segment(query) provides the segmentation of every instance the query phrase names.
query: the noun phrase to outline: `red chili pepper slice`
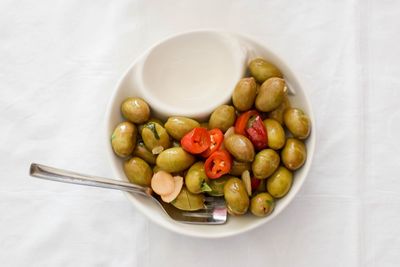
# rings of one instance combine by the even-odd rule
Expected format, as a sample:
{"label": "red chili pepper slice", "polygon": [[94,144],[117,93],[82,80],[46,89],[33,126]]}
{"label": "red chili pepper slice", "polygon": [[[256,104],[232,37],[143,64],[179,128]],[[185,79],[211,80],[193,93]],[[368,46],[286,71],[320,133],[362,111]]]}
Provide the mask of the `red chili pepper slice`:
{"label": "red chili pepper slice", "polygon": [[229,153],[225,150],[218,150],[220,151],[216,151],[209,156],[205,162],[204,168],[205,168],[206,175],[211,179],[215,179],[220,177],[225,174],[226,174],[230,171],[232,164],[232,159]]}
{"label": "red chili pepper slice", "polygon": [[210,136],[206,128],[198,127],[196,127],[184,136],[181,140],[181,145],[183,149],[190,153],[195,154],[199,154],[205,151],[209,147],[211,142],[210,140]]}
{"label": "red chili pepper slice", "polygon": [[211,142],[209,148],[202,153],[201,156],[205,158],[209,157],[212,153],[218,150],[221,146],[224,138],[224,134],[223,133],[220,129],[216,128],[214,129],[208,131],[208,132],[210,136],[210,140]]}
{"label": "red chili pepper slice", "polygon": [[250,122],[249,128],[245,129],[251,141],[256,149],[256,150],[260,150],[266,148],[268,139],[267,138],[267,132],[265,128],[264,124],[260,116],[258,114],[252,121],[248,121]]}
{"label": "red chili pepper slice", "polygon": [[267,147],[267,132],[264,125],[260,115],[256,110],[251,110],[244,113],[239,116],[235,123],[235,131],[237,134],[241,134],[248,137],[258,151]]}
{"label": "red chili pepper slice", "polygon": [[250,118],[251,117],[259,114],[258,113],[256,110],[250,110],[240,115],[237,119],[235,123],[235,133],[247,136],[246,131],[247,125]]}
{"label": "red chili pepper slice", "polygon": [[253,192],[257,189],[258,189],[259,186],[261,182],[261,180],[254,177],[252,177],[251,180],[251,184],[252,192]]}

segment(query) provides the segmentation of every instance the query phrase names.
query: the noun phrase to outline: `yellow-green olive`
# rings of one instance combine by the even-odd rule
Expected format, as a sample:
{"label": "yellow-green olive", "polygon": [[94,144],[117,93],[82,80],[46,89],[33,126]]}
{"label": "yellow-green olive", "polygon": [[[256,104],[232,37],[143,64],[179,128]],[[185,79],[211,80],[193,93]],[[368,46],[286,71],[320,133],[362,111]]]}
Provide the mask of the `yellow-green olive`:
{"label": "yellow-green olive", "polygon": [[186,174],[185,179],[185,183],[188,190],[192,193],[197,194],[203,192],[208,192],[212,190],[209,186],[208,183],[208,178],[205,172],[204,165],[203,161],[198,161],[190,167]]}
{"label": "yellow-green olive", "polygon": [[149,106],[143,99],[136,97],[132,97],[125,99],[121,105],[121,112],[124,117],[130,121],[139,124],[146,122],[149,118],[150,114],[150,110]]}
{"label": "yellow-green olive", "polygon": [[133,151],[132,155],[135,156],[136,156],[144,160],[149,164],[154,165],[156,161],[156,156],[150,151],[147,148],[142,140],[139,140],[136,145],[135,149]]}
{"label": "yellow-green olive", "polygon": [[245,162],[249,162],[253,161],[255,153],[253,144],[251,142],[248,138],[242,135],[237,134],[233,134],[225,139],[224,141],[224,145],[225,147],[232,155],[237,161]]}
{"label": "yellow-green olive", "polygon": [[226,138],[234,134],[235,134],[235,128],[236,127],[232,126],[224,133],[224,138]]}
{"label": "yellow-green olive", "polygon": [[293,134],[293,136],[299,139],[305,139],[309,136],[310,132],[311,125],[309,117],[300,109],[296,108],[288,108],[284,113],[284,117],[283,115],[284,122],[289,131]]}
{"label": "yellow-green olive", "polygon": [[235,110],[233,106],[226,105],[222,105],[217,108],[214,111],[211,115],[209,121],[209,125],[210,129],[219,128],[221,131],[225,132],[229,128],[234,125],[236,117],[235,112]]}
{"label": "yellow-green olive", "polygon": [[268,117],[277,121],[282,125],[283,125],[283,115],[286,110],[287,109],[291,107],[291,104],[288,96],[286,95],[288,94],[284,94],[284,96],[282,102],[277,108],[272,111],[268,113]]}
{"label": "yellow-green olive", "polygon": [[236,176],[241,176],[243,172],[247,170],[251,170],[251,163],[249,162],[241,162],[234,160],[232,162],[232,166],[230,171],[229,174]]}
{"label": "yellow-green olive", "polygon": [[172,205],[181,210],[189,211],[193,211],[205,208],[204,202],[205,198],[203,194],[194,194],[189,191],[184,187],[183,186],[178,196],[171,203]]}
{"label": "yellow-green olive", "polygon": [[111,138],[111,143],[113,150],[118,157],[124,157],[122,158],[129,156],[133,151],[135,147],[136,143],[136,141],[137,129],[135,125],[129,122],[123,122],[118,124],[114,130],[112,135]]}
{"label": "yellow-green olive", "polygon": [[260,179],[264,179],[270,176],[275,172],[278,167],[280,162],[280,158],[278,154],[278,153],[271,149],[265,149],[256,154],[255,158],[252,164],[252,168],[253,174],[256,178]]}
{"label": "yellow-green olive", "polygon": [[212,190],[206,193],[212,196],[223,196],[224,194],[224,186],[229,179],[233,177],[232,176],[226,175],[223,176],[217,179],[209,179],[208,184],[211,189]]}
{"label": "yellow-green olive", "polygon": [[194,163],[195,159],[196,158],[184,150],[180,147],[173,147],[175,148],[170,148],[163,151],[159,154],[156,160],[156,164],[163,170],[167,172],[172,173],[180,172],[187,169],[188,168]]}
{"label": "yellow-green olive", "polygon": [[138,157],[134,157],[130,159],[129,159],[124,162],[123,167],[125,174],[130,182],[136,184],[143,186],[150,186],[153,173],[151,168],[150,167],[145,161]]}
{"label": "yellow-green olive", "polygon": [[141,134],[142,135],[142,139],[146,147],[154,154],[159,154],[160,152],[161,151],[166,149],[170,147],[170,141],[169,136],[166,130],[159,124],[155,122],[148,122],[144,127]]}
{"label": "yellow-green olive", "polygon": [[253,105],[256,97],[257,91],[257,84],[254,78],[250,77],[251,78],[242,78],[237,84],[234,90],[232,97],[232,101],[237,110],[242,111],[246,111],[252,108]]}
{"label": "yellow-green olive", "polygon": [[267,191],[275,198],[280,198],[286,195],[288,192],[292,184],[293,180],[293,175],[291,171],[290,171],[286,168],[282,166],[281,165],[267,181]]}
{"label": "yellow-green olive", "polygon": [[141,124],[137,126],[139,135],[141,135],[142,131],[144,128],[146,124],[152,122],[158,123],[158,124],[162,126],[164,125],[162,121],[160,119],[156,118],[150,118],[147,122],[147,123],[142,124]]}
{"label": "yellow-green olive", "polygon": [[249,197],[244,184],[242,180],[238,178],[234,177],[228,180],[224,186],[224,196],[227,208],[229,214],[234,215],[241,215],[246,213],[248,209],[249,205]]}
{"label": "yellow-green olive", "polygon": [[282,161],[283,163],[288,169],[293,171],[299,169],[305,162],[307,155],[306,148],[305,144],[301,141],[294,138],[288,138],[285,146],[281,152]]}
{"label": "yellow-green olive", "polygon": [[169,117],[165,125],[165,128],[169,134],[170,135],[175,139],[180,141],[182,137],[196,127],[199,127],[200,125],[198,122],[192,119],[184,117]]}
{"label": "yellow-green olive", "polygon": [[252,60],[249,65],[249,69],[252,76],[260,83],[261,83],[270,78],[274,77],[278,77],[282,78],[283,77],[281,72],[276,66],[269,62],[261,58],[257,58],[253,60]]}
{"label": "yellow-green olive", "polygon": [[273,197],[270,194],[266,193],[260,193],[252,197],[250,206],[250,210],[252,214],[259,217],[263,217],[267,216],[272,213],[273,210],[275,206],[275,201]]}
{"label": "yellow-green olive", "polygon": [[281,124],[277,121],[273,119],[267,119],[263,121],[265,127],[267,131],[268,141],[268,147],[269,147],[275,150],[279,150],[280,149],[284,146],[285,142],[285,132]]}
{"label": "yellow-green olive", "polygon": [[258,94],[255,101],[255,105],[258,110],[264,112],[268,112],[273,110],[277,108],[282,103],[285,93],[285,81],[280,78],[270,78],[264,82],[261,86]]}

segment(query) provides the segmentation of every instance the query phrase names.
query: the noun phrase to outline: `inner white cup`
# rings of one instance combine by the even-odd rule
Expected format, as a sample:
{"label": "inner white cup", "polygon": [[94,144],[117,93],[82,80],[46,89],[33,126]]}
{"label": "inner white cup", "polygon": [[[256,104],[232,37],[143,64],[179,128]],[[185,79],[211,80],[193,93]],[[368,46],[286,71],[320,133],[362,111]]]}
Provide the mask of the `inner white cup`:
{"label": "inner white cup", "polygon": [[144,55],[137,73],[138,85],[137,89],[150,105],[154,113],[159,117],[166,117],[176,115],[186,116],[199,119],[205,119],[216,107],[229,101],[234,88],[238,80],[244,75],[247,58],[247,51],[232,34],[208,31],[198,31],[172,37],[157,44]]}

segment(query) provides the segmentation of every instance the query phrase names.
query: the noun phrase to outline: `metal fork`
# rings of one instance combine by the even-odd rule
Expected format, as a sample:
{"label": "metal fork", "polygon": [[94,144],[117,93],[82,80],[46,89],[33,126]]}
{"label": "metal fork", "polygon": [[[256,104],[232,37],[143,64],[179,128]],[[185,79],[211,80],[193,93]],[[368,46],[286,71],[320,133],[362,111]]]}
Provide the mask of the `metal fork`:
{"label": "metal fork", "polygon": [[81,174],[65,170],[55,168],[34,163],[32,163],[30,167],[30,175],[34,177],[49,180],[67,183],[114,189],[140,194],[150,198],[156,202],[161,207],[163,211],[173,219],[182,223],[197,224],[208,224],[212,225],[217,224],[224,224],[227,219],[227,209],[223,198],[209,197],[205,197],[205,208],[197,211],[186,211],[180,210],[169,204],[164,202],[157,196],[153,196],[151,188],[139,186],[131,183],[110,179],[104,178]]}

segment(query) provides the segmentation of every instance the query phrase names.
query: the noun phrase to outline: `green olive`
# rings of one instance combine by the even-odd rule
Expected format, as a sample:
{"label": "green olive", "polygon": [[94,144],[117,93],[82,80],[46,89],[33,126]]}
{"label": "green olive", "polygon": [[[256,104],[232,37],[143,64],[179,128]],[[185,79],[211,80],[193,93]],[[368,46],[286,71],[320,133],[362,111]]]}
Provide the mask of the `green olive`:
{"label": "green olive", "polygon": [[235,110],[233,106],[226,105],[222,105],[217,108],[214,111],[211,115],[209,121],[209,125],[210,129],[219,128],[221,131],[225,132],[229,128],[234,125],[236,117],[235,112]]}
{"label": "green olive", "polygon": [[145,161],[138,157],[134,157],[130,159],[129,159],[124,162],[123,167],[125,174],[130,182],[136,184],[143,186],[150,186],[153,173],[151,168],[150,167]]}
{"label": "green olive", "polygon": [[253,105],[256,97],[257,91],[257,84],[254,78],[252,77],[250,78],[242,78],[237,84],[234,90],[232,97],[232,101],[237,110],[242,111],[246,111],[252,108]]}
{"label": "green olive", "polygon": [[282,102],[277,108],[272,111],[268,113],[268,117],[277,121],[282,125],[283,125],[283,115],[286,110],[287,109],[291,107],[291,104],[288,96],[286,95],[288,94],[284,94],[284,96]]}
{"label": "green olive", "polygon": [[159,124],[155,122],[148,122],[144,127],[141,134],[142,135],[142,139],[146,147],[154,154],[159,154],[159,152],[166,149],[170,147],[171,143],[170,142],[169,136],[166,130]]}
{"label": "green olive", "polygon": [[224,141],[224,145],[225,147],[232,155],[237,161],[245,162],[249,162],[253,161],[255,154],[254,148],[253,145],[250,140],[246,137],[242,135],[237,134],[233,134],[225,139]]}
{"label": "green olive", "polygon": [[183,187],[180,192],[178,196],[171,203],[172,205],[181,210],[189,211],[193,211],[205,208],[204,202],[205,198],[203,194],[194,194],[189,191],[184,187]]}
{"label": "green olive", "polygon": [[224,186],[224,196],[227,208],[229,214],[234,215],[241,215],[246,213],[248,209],[249,205],[249,198],[244,184],[242,180],[235,177],[233,177],[228,180]]}
{"label": "green olive", "polygon": [[279,150],[280,149],[284,146],[285,142],[285,132],[281,124],[277,121],[273,119],[267,119],[263,121],[265,127],[267,131],[268,141],[268,146],[273,149],[275,150]]}
{"label": "green olive", "polygon": [[273,197],[270,194],[266,193],[260,193],[251,198],[250,210],[252,214],[256,216],[263,217],[267,216],[272,213],[273,210],[275,206],[275,201]]}
{"label": "green olive", "polygon": [[277,108],[282,103],[285,93],[285,81],[280,78],[270,78],[264,82],[261,86],[258,94],[255,101],[255,105],[258,110],[264,112],[268,112],[273,110]]}
{"label": "green olive", "polygon": [[249,65],[249,69],[251,74],[257,81],[261,83],[270,78],[274,77],[278,77],[282,78],[283,76],[281,72],[276,66],[269,62],[261,58],[257,58],[253,60],[252,60]]}
{"label": "green olive", "polygon": [[144,160],[149,164],[154,165],[156,161],[156,156],[150,151],[147,148],[142,140],[139,140],[137,143],[135,148],[132,154],[134,156],[136,156]]}
{"label": "green olive", "polygon": [[123,122],[118,124],[114,130],[112,135],[111,138],[111,143],[113,150],[118,157],[124,157],[122,158],[129,156],[133,151],[135,147],[136,143],[136,141],[137,129],[135,125],[129,122]]}
{"label": "green olive", "polygon": [[132,97],[125,99],[121,105],[121,112],[124,117],[130,121],[139,124],[146,122],[149,118],[150,114],[150,110],[149,106],[143,99],[136,97]]}
{"label": "green olive", "polygon": [[247,170],[251,170],[251,163],[249,162],[241,162],[234,160],[232,162],[232,166],[230,171],[229,174],[236,176],[241,176],[243,172]]}
{"label": "green olive", "polygon": [[195,159],[196,158],[184,150],[180,147],[173,147],[175,148],[170,148],[163,151],[159,154],[156,160],[156,164],[163,170],[167,172],[173,173],[180,172],[187,169],[188,168],[194,163]]}
{"label": "green olive", "polygon": [[293,175],[291,171],[290,171],[286,168],[282,166],[281,165],[268,180],[267,183],[267,191],[275,198],[280,198],[286,195],[288,192],[292,184],[293,180]]}
{"label": "green olive", "polygon": [[213,190],[209,187],[208,182],[208,178],[205,172],[204,165],[203,161],[198,161],[190,167],[185,177],[185,183],[188,190],[192,193],[197,194],[203,192],[207,192]]}
{"label": "green olive", "polygon": [[265,149],[256,154],[255,158],[252,164],[252,168],[253,174],[256,178],[260,179],[264,179],[270,176],[275,172],[278,167],[280,162],[280,158],[278,154],[278,153],[271,149]]}
{"label": "green olive", "polygon": [[307,155],[306,148],[305,144],[301,141],[294,138],[288,138],[285,146],[281,152],[282,161],[283,163],[288,169],[293,171],[299,169],[305,162]]}
{"label": "green olive", "polygon": [[150,118],[147,122],[147,123],[142,124],[138,125],[138,132],[141,136],[142,131],[146,125],[148,123],[153,122],[157,123],[162,126],[164,125],[162,121],[160,119],[156,118]]}
{"label": "green olive", "polygon": [[212,190],[206,193],[212,196],[223,196],[224,194],[224,186],[229,179],[233,177],[232,176],[226,175],[223,176],[217,179],[210,179],[208,182],[208,184],[211,189]]}
{"label": "green olive", "polygon": [[196,127],[199,127],[200,125],[198,122],[192,119],[184,117],[169,117],[165,125],[165,128],[169,134],[170,135],[175,139],[180,141],[182,137]]}
{"label": "green olive", "polygon": [[309,136],[310,132],[311,124],[309,117],[300,109],[296,108],[288,108],[284,113],[283,119],[285,124],[288,129],[293,135],[293,136],[298,138],[299,139],[305,139]]}

